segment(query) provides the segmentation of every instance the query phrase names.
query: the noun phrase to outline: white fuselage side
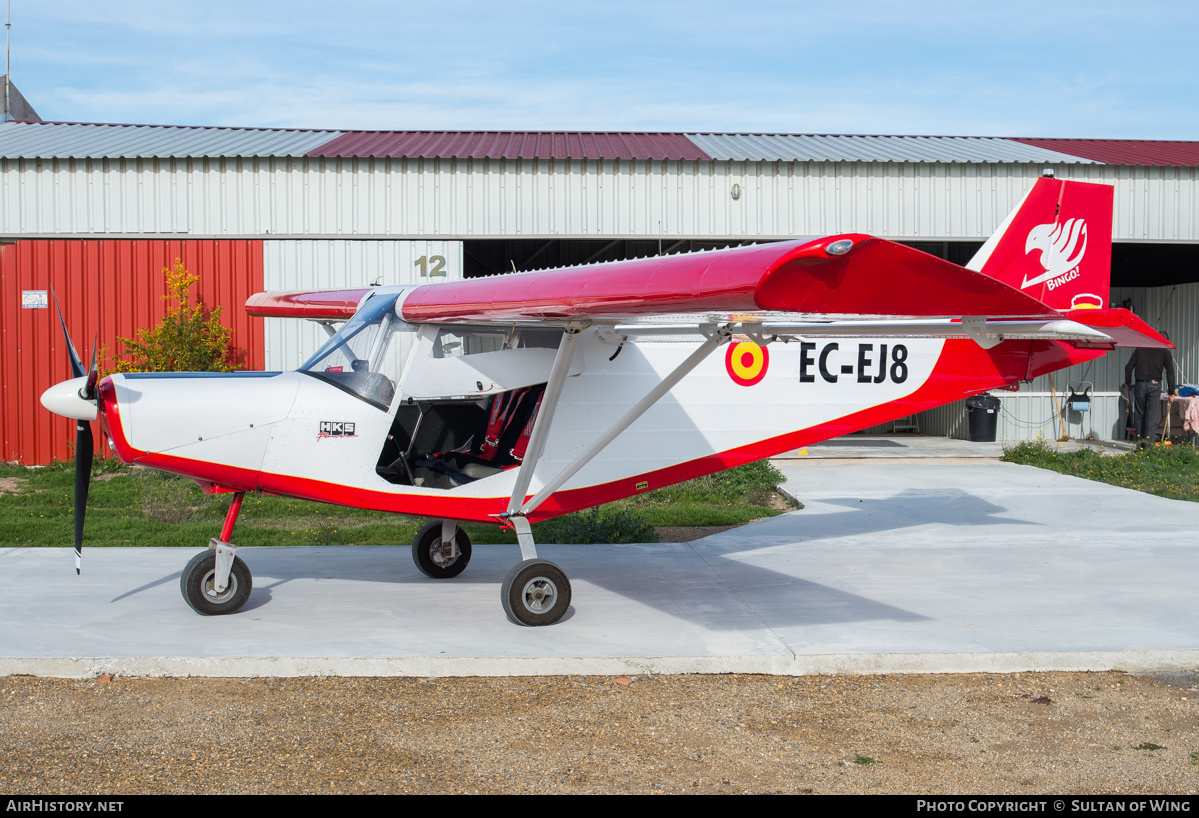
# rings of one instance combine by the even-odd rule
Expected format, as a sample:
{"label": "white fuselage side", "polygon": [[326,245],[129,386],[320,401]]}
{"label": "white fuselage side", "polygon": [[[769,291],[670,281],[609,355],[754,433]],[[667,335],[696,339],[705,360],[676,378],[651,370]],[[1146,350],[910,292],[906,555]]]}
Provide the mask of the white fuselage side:
{"label": "white fuselage side", "polygon": [[[387,411],[312,375],[300,372],[217,375],[113,375],[124,433],[134,450],[169,457],[186,474],[188,461],[265,475],[259,486],[276,492],[294,478],[297,496],[311,495],[301,487],[311,482],[344,487],[341,491],[414,498],[509,498],[518,468],[512,468],[455,488],[392,484],[376,473],[376,465],[400,407],[408,401],[407,383],[419,386],[417,399],[428,400],[429,384],[448,377],[432,372],[440,366],[479,394],[441,395],[441,399],[482,400],[496,383],[471,375],[474,357],[494,379],[544,383],[554,356],[548,350],[512,349],[459,357],[449,361],[428,357],[426,346],[414,347]],[[768,344],[764,375],[753,355],[744,361],[761,378],[751,385],[740,385],[737,376],[746,370],[729,361],[730,350],[746,339],[734,337],[732,345],[720,347],[568,481],[563,490],[594,487],[751,446],[802,429],[818,427],[867,408],[897,401],[919,389],[931,375],[946,341],[938,339],[812,339]],[[534,494],[695,350],[703,340],[700,335],[629,339],[613,360],[617,347],[593,328],[583,332],[529,490]],[[505,366],[505,354],[522,367]]]}

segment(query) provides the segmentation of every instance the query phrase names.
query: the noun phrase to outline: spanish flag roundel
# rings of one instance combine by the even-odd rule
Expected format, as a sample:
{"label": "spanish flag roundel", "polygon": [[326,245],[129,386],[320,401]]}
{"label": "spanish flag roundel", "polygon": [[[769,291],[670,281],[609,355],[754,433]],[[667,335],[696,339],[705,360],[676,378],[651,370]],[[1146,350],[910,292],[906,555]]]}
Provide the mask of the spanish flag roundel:
{"label": "spanish flag roundel", "polygon": [[726,354],[726,370],[734,382],[742,386],[752,386],[760,382],[764,377],[768,368],[769,358],[767,349],[749,340],[740,342],[734,341],[729,344]]}

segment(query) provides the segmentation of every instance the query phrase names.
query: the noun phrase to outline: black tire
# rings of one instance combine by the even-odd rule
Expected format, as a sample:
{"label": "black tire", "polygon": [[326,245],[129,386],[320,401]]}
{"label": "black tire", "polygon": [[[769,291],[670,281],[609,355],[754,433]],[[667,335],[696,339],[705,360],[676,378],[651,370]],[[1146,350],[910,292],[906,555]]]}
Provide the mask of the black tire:
{"label": "black tire", "polygon": [[457,576],[465,570],[471,558],[472,546],[469,537],[463,529],[459,527],[454,539],[459,551],[458,555],[447,561],[441,553],[442,541],[442,521],[439,520],[428,524],[420,530],[413,541],[412,552],[414,563],[423,574],[435,579],[444,579]]}
{"label": "black tire", "polygon": [[506,575],[501,590],[501,602],[506,614],[518,623],[527,626],[540,626],[553,624],[560,620],[570,606],[572,593],[570,583],[563,571],[551,562],[539,560],[527,560],[518,564]]}
{"label": "black tire", "polygon": [[216,553],[212,549],[193,556],[182,572],[180,586],[184,598],[193,610],[202,615],[223,615],[235,613],[243,607],[250,595],[252,588],[252,576],[247,566],[239,557],[235,557],[230,573],[229,584],[225,591],[218,595],[212,589],[215,576]]}

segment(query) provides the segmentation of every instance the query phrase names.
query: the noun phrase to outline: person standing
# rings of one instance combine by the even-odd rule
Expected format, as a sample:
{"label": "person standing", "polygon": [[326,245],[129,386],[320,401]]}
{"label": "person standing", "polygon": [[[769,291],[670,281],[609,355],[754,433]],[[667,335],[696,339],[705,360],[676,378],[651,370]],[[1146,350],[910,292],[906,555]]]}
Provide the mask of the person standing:
{"label": "person standing", "polygon": [[[1160,402],[1162,375],[1164,370],[1168,386],[1169,402],[1173,403],[1176,384],[1175,370],[1170,349],[1152,349],[1136,348],[1125,368],[1125,383],[1130,389],[1137,446],[1142,449],[1155,442]],[[1169,340],[1168,334],[1161,331],[1162,336]]]}

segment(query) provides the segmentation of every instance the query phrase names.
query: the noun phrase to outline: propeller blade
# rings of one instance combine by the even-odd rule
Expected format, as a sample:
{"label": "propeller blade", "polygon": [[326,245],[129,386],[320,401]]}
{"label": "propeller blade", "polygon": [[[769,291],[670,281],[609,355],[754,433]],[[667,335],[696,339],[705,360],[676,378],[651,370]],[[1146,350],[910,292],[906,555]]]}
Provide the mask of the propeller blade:
{"label": "propeller blade", "polygon": [[87,379],[85,387],[81,392],[81,397],[88,400],[94,400],[96,397],[96,385],[98,378],[97,356],[98,350],[98,332],[94,338],[93,349],[90,365],[87,374]]}
{"label": "propeller blade", "polygon": [[88,374],[83,367],[82,361],[74,345],[67,329],[60,305],[57,299],[53,286],[51,286],[51,292],[54,299],[58,315],[62,327],[68,350],[73,378],[77,378]]}
{"label": "propeller blade", "polygon": [[[90,481],[90,475],[94,452],[94,440],[89,420],[76,420],[76,439],[74,547],[76,571],[80,573],[83,532]],[[86,382],[78,395],[86,400],[94,400],[96,396],[98,340],[98,332],[94,341],[91,362],[88,370],[84,370],[82,361],[68,331],[55,291],[51,285],[51,290],[69,354],[72,377],[76,379],[87,376]]]}
{"label": "propeller blade", "polygon": [[74,542],[75,560],[77,575],[80,573],[83,532],[94,447],[94,442],[90,423],[82,420],[76,420],[76,451],[74,525]]}

